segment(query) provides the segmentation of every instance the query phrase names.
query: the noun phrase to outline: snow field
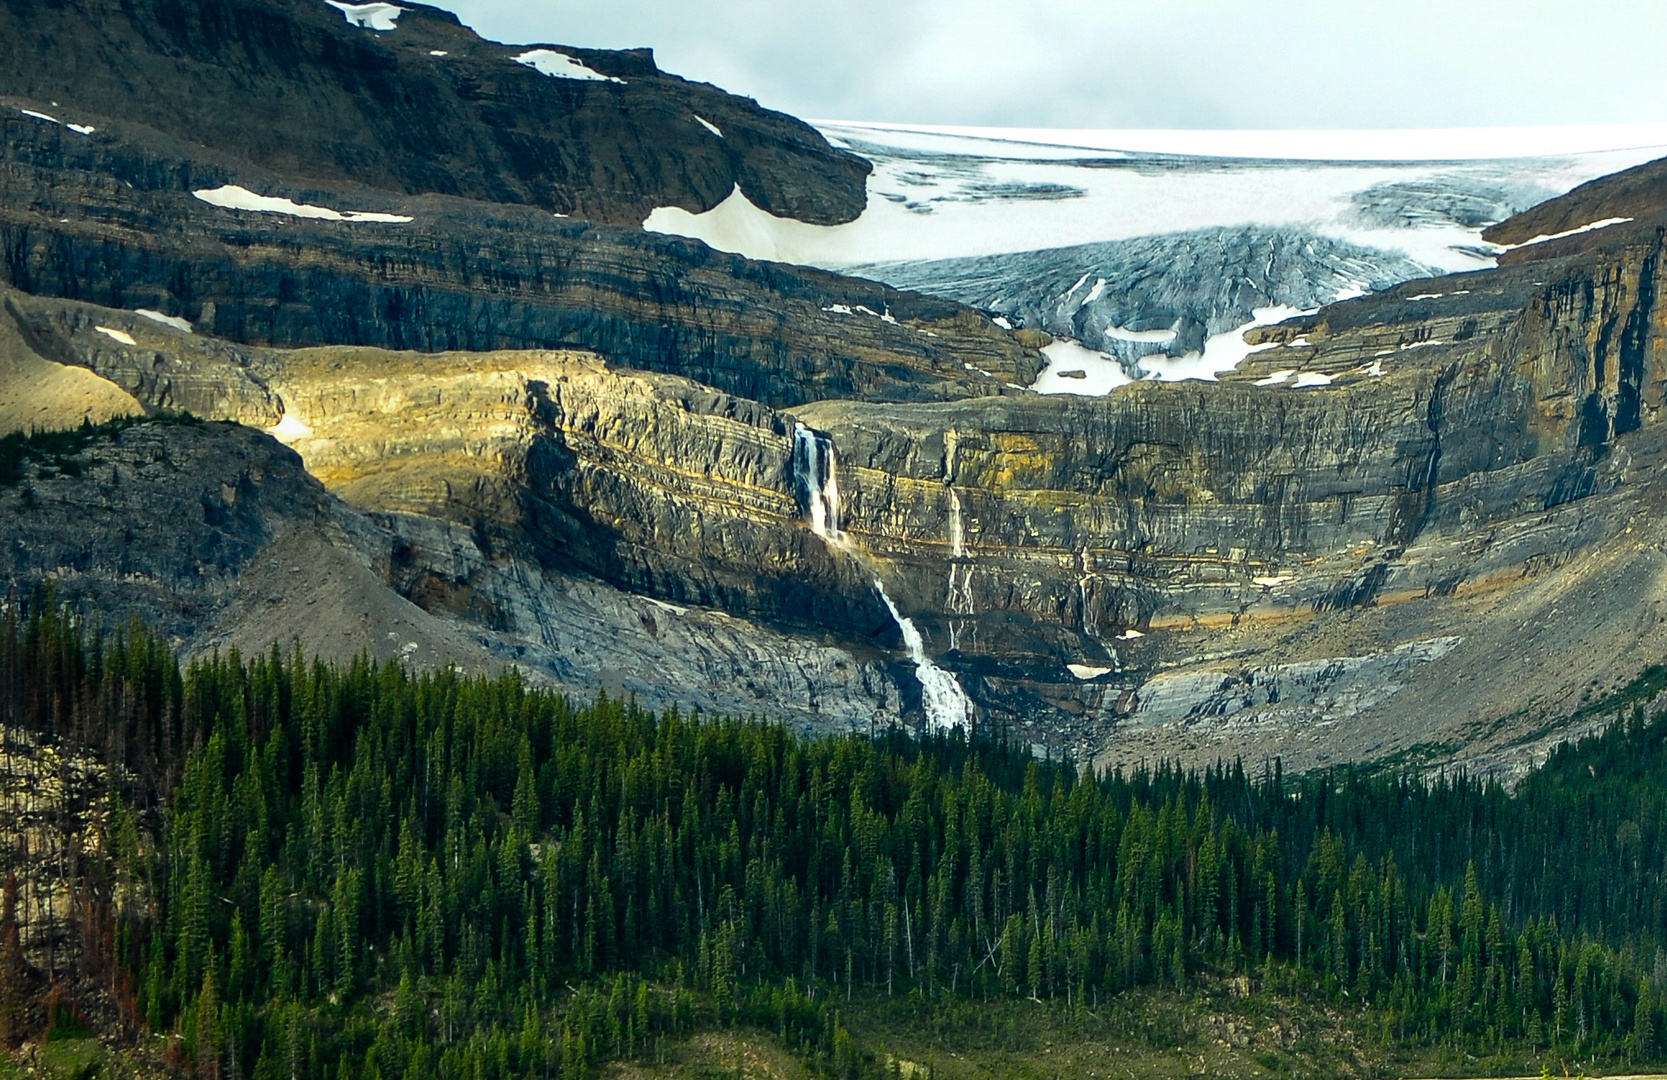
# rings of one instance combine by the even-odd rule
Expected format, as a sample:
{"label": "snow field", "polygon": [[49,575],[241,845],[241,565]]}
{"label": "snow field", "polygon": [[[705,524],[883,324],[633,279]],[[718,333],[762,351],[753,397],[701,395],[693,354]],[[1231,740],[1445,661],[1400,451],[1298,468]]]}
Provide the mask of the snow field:
{"label": "snow field", "polygon": [[1532,183],[1552,193],[1664,154],[1667,125],[1654,145],[1614,144],[1624,148],[1569,156],[1495,160],[1350,160],[1234,159],[1217,156],[1155,157],[1069,145],[1042,142],[998,137],[998,128],[977,137],[829,122],[820,126],[829,141],[874,161],[866,212],[848,225],[824,227],[773,217],[737,194],[703,215],[672,208],[655,209],[643,223],[646,230],[698,238],[716,248],[752,257],[839,269],[857,264],[1003,254],[1219,226],[1290,224],[1370,247],[1399,251],[1440,271],[1455,272],[1489,267],[1498,248],[1480,242],[1480,227],[1385,227],[1358,219],[1352,197],[1378,185],[1438,183],[1455,178],[1467,182]]}

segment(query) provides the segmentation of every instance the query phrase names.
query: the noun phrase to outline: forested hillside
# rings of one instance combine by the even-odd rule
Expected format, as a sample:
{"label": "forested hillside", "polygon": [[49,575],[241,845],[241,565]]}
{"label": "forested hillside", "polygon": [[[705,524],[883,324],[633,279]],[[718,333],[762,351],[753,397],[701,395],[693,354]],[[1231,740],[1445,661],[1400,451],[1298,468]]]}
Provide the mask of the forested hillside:
{"label": "forested hillside", "polygon": [[[88,960],[133,1028],[175,1035],[174,1060],[202,1075],[329,1078],[587,1076],[612,1058],[653,1060],[692,1031],[742,1025],[770,1031],[815,1074],[851,1078],[886,1072],[886,1057],[851,1034],[842,1017],[854,1000],[911,999],[980,1010],[1030,998],[1089,1013],[1133,986],[1189,987],[1244,976],[1369,1009],[1386,1036],[1399,1042],[1592,1060],[1653,1059],[1661,1053],[1667,725],[1641,717],[1560,754],[1512,793],[1457,777],[1434,783],[1352,771],[1283,779],[1277,766],[1098,777],[983,742],[797,738],[776,725],[643,710],[615,699],[580,705],[506,677],[489,681],[362,662],[340,669],[277,653],[176,665],[167,646],[141,629],[92,637],[40,600],[0,628],[0,722],[91,747],[122,771],[108,827],[107,915]],[[26,979],[0,987],[2,1017],[30,1016]],[[6,905],[0,963],[18,965],[15,904]]]}

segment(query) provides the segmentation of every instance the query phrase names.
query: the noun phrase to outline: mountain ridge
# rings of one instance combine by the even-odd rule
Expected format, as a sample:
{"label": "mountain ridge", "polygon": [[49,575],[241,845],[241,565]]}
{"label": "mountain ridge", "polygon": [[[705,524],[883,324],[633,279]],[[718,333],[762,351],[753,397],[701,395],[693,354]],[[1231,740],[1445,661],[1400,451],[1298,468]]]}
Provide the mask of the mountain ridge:
{"label": "mountain ridge", "polygon": [[[481,40],[449,11],[422,4],[402,4],[389,30],[360,25],[319,0],[92,0],[65,5],[9,0],[0,4],[0,94],[31,98],[49,115],[58,99],[77,111],[71,122],[125,119],[297,179],[356,182],[403,195],[431,193],[523,204],[603,222],[635,225],[660,205],[709,210],[738,187],[766,211],[822,225],[851,220],[864,207],[867,162],[833,148],[809,125],[711,87],[662,74],[648,50],[616,51],[543,46],[509,47]],[[600,79],[553,78],[513,59],[541,49],[557,51],[609,77]],[[714,136],[701,119],[725,132]]]}

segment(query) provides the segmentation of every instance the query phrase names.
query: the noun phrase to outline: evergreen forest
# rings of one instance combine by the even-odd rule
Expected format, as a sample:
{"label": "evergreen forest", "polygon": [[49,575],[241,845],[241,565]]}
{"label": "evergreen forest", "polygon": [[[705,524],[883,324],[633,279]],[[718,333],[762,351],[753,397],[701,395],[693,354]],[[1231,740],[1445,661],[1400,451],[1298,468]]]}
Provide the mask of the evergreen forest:
{"label": "evergreen forest", "polygon": [[[898,1073],[882,1052],[854,1037],[844,1020],[856,1002],[913,1001],[973,1012],[1023,1000],[1089,1015],[1135,987],[1187,988],[1243,979],[1369,1009],[1387,1037],[1408,1045],[1450,1045],[1592,1061],[1647,1061],[1662,1057],[1667,1005],[1667,723],[1631,707],[1605,733],[1565,747],[1511,791],[1478,780],[1347,769],[1288,778],[1275,763],[1099,776],[980,738],[800,737],[774,724],[643,709],[628,700],[571,701],[510,675],[489,679],[361,661],[337,668],[279,652],[178,663],[163,640],[137,626],[113,635],[84,630],[48,600],[14,610],[0,627],[0,723],[94,750],[111,768],[103,859],[91,873],[88,961],[133,1031],[168,1036],[178,1067],[204,1076],[336,1080],[585,1078],[622,1059],[649,1062],[695,1030],[748,1026],[772,1033],[812,1075],[849,1080]],[[0,962],[17,970],[17,913],[7,890]],[[0,975],[0,1019],[23,1016],[22,981]]]}

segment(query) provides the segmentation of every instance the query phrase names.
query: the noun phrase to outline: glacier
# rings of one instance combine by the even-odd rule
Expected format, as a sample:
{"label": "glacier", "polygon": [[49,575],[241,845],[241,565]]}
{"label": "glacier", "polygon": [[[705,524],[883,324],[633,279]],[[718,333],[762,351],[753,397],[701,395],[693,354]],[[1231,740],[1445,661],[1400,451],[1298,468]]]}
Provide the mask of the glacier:
{"label": "glacier", "polygon": [[[1591,132],[1577,140],[1532,132],[1485,132],[1470,140],[1485,151],[1519,156],[1491,158],[1465,154],[1466,139],[1453,132],[1332,133],[1331,143],[1360,158],[1324,157],[1325,139],[1281,133],[1110,133],[989,129],[963,131],[825,121],[816,124],[830,142],[872,161],[868,208],[855,222],[817,227],[774,217],[752,205],[738,188],[719,207],[699,215],[669,207],[650,213],[644,228],[702,239],[714,247],[753,257],[824,267],[971,304],[1012,325],[1039,329],[1077,349],[1056,348],[1033,390],[1104,394],[1135,378],[1210,378],[1246,355],[1242,329],[1420,277],[1489,268],[1503,249],[1480,240],[1482,228],[1595,177],[1661,156],[1667,131],[1615,131],[1610,150]],[[1118,149],[1116,142],[1186,149]],[[1570,151],[1556,154],[1522,152],[1537,145]],[[1249,156],[1262,143],[1271,156]]]}
{"label": "glacier", "polygon": [[871,264],[854,268],[854,272],[900,287],[947,297],[1005,316],[1013,323],[1039,328],[1116,358],[1135,379],[1151,373],[1140,362],[1147,357],[1175,358],[1204,353],[1210,338],[1256,322],[1258,309],[1280,308],[1287,315],[1315,309],[1346,293],[1380,289],[1439,271],[1404,255],[1327,237],[1305,227],[1244,226],[1211,228],[1037,251],[957,259]]}

